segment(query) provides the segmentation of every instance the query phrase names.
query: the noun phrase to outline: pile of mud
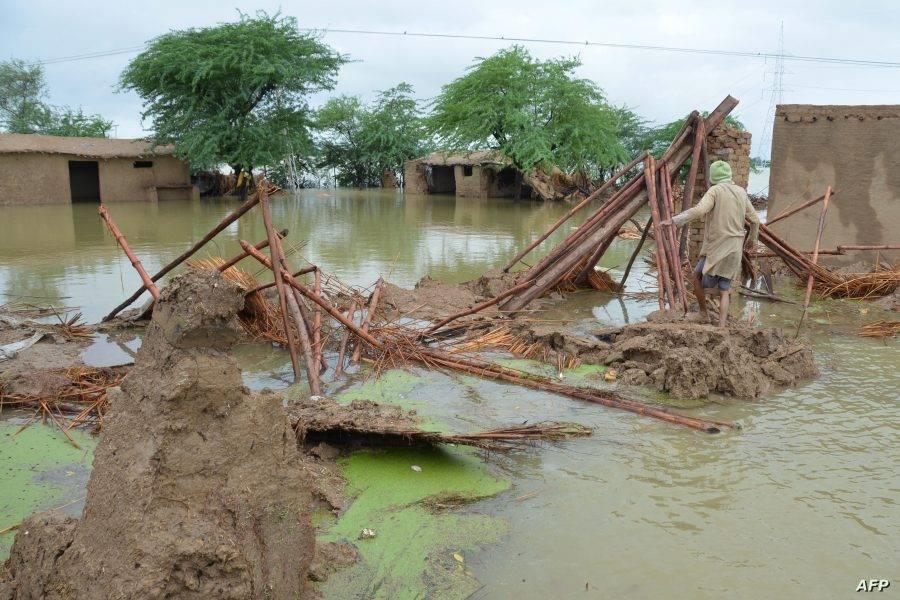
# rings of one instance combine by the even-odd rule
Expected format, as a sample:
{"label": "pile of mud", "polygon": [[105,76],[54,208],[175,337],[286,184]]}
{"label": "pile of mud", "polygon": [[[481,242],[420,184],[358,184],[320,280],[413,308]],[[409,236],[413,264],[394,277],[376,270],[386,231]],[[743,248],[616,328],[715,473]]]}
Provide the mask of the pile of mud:
{"label": "pile of mud", "polygon": [[334,400],[318,396],[314,396],[308,399],[302,399],[287,408],[288,418],[294,426],[300,442],[311,443],[323,440],[331,441],[352,440],[358,441],[369,435],[380,436],[419,430],[420,420],[414,411],[407,411],[398,405],[380,404],[370,400],[355,400],[348,404],[341,404]]}
{"label": "pile of mud", "polygon": [[240,335],[235,315],[244,302],[236,286],[212,273],[192,272],[176,279],[163,292],[134,367],[118,389],[111,390],[109,413],[95,453],[83,519],[77,520],[53,512],[32,516],[21,525],[0,579],[0,598],[295,598],[307,595],[307,574],[315,542],[309,515],[310,485],[280,400],[272,393],[251,394],[242,384],[240,371],[229,350]]}
{"label": "pile of mud", "polygon": [[[410,290],[385,282],[381,298],[382,311],[389,320],[401,316],[424,320],[435,320],[469,308],[494,297],[516,285],[517,273],[504,273],[498,270],[490,270],[480,278],[457,284],[439,282],[428,276],[424,277]],[[499,312],[495,305],[467,318],[473,320],[495,317]],[[458,324],[465,323],[467,319],[461,319]],[[555,298],[553,293],[546,298]]]}
{"label": "pile of mud", "polygon": [[810,346],[775,328],[755,328],[738,322],[726,328],[680,321],[633,323],[621,328],[597,332],[592,336],[574,335],[552,330],[545,326],[525,326],[517,334],[538,341],[558,351],[577,356],[582,362],[608,365],[617,372],[618,381],[622,384],[648,386],[680,398],[702,398],[714,393],[743,398],[754,398],[767,394],[777,386],[792,385],[816,376],[817,372]]}

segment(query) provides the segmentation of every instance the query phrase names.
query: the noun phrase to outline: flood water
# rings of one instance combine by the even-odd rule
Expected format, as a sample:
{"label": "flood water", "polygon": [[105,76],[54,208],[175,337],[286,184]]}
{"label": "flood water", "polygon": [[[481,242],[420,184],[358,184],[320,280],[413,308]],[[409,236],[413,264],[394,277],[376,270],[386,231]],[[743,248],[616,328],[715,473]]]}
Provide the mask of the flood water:
{"label": "flood water", "polygon": [[[512,484],[508,491],[465,509],[503,518],[508,530],[502,541],[485,545],[465,562],[483,585],[474,598],[614,597],[649,598],[777,597],[832,598],[851,596],[861,579],[892,579],[900,587],[900,515],[898,511],[900,354],[896,343],[857,337],[858,326],[879,318],[876,308],[856,302],[826,301],[812,307],[809,329],[821,377],[752,402],[718,398],[695,413],[740,423],[744,429],[713,436],[597,406],[511,386],[437,373],[422,373],[424,382],[404,392],[407,401],[421,402],[430,417],[455,429],[478,429],[521,421],[568,420],[595,427],[594,436],[491,458],[489,467]],[[406,197],[395,193],[318,190],[274,198],[272,209],[277,227],[288,227],[291,244],[307,243],[294,257],[301,255],[352,284],[369,285],[379,276],[409,286],[425,275],[448,281],[465,281],[501,265],[569,208],[563,205],[444,197]],[[97,320],[138,286],[140,281],[97,217],[95,205],[0,208],[0,303],[14,299],[78,307],[90,322]],[[192,203],[112,204],[108,208],[144,265],[153,272],[205,233],[237,204],[233,199]],[[546,316],[576,321],[584,328],[639,319],[655,308],[655,301],[624,300],[596,292],[575,293]],[[241,349],[240,360],[251,385],[285,386],[289,366],[284,353],[261,344]],[[252,213],[218,237],[212,253],[228,257],[239,252],[238,239],[256,242],[265,237],[259,214]],[[754,314],[760,324],[793,327],[799,314],[797,306],[738,301],[733,313]],[[602,263],[616,275],[636,242],[616,240]],[[628,290],[639,290],[644,275],[640,260]],[[797,294],[789,281],[783,281],[777,292],[789,296]]]}

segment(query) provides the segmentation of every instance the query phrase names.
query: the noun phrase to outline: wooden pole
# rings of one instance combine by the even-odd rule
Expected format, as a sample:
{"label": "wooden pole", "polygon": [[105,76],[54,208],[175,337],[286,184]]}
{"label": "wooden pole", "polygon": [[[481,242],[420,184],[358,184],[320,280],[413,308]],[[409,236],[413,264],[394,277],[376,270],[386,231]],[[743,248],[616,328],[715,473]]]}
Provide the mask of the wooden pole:
{"label": "wooden pole", "polygon": [[465,310],[456,313],[445,318],[436,324],[430,327],[423,332],[425,335],[433,333],[456,319],[476,313],[498,303],[513,294],[531,285],[531,280],[517,284],[494,297],[475,306]]}
{"label": "wooden pole", "polygon": [[[360,328],[362,332],[367,334],[371,323],[374,318],[376,312],[381,290],[383,284],[383,280],[380,276],[377,281],[369,303],[369,306]],[[357,344],[352,355],[351,360],[352,364],[358,362],[361,356],[362,348],[360,344]]]}
{"label": "wooden pole", "polygon": [[[259,201],[259,191],[233,211],[199,241],[186,251],[170,262],[150,278],[153,283],[157,281],[194,254],[219,233],[242,216],[256,205]],[[115,308],[101,320],[105,322],[110,320],[140,297],[147,286],[143,286]]]}
{"label": "wooden pole", "polygon": [[[219,272],[223,272],[233,266],[248,256],[247,252],[242,252],[231,259],[230,259],[218,267]],[[254,246],[257,250],[261,250],[269,246],[269,241],[267,239],[261,241]],[[279,238],[282,239],[288,235],[288,229],[282,229],[278,234]]]}
{"label": "wooden pole", "polygon": [[625,283],[628,277],[633,264],[638,256],[645,241],[648,236],[649,231],[652,225],[652,216],[648,218],[640,239],[626,266],[623,276],[620,283],[620,288],[624,289]]}
{"label": "wooden pole", "polygon": [[[871,251],[896,250],[900,250],[900,245],[896,244],[884,244],[882,245],[841,245],[837,246],[837,250],[840,254],[846,251]],[[820,254],[825,253],[820,251]]]}
{"label": "wooden pole", "polygon": [[[301,377],[301,370],[296,346],[297,342],[291,325],[290,314],[292,307],[289,301],[287,290],[278,270],[272,268],[279,299],[279,303],[295,382],[299,381]],[[272,264],[276,264],[279,246],[277,236],[271,224],[271,216],[268,209],[268,200],[265,190],[265,185],[261,185],[255,196],[260,205],[269,241],[268,249],[272,258]],[[240,243],[245,252],[250,253],[250,249],[259,252],[247,242],[241,239]]]}
{"label": "wooden pole", "polygon": [[[813,253],[811,261],[814,266],[817,263],[819,248],[822,235],[824,230],[827,211],[832,189],[828,185],[822,203],[822,208],[819,219]],[[802,314],[798,326],[796,335],[798,336],[806,315],[811,298],[814,281],[814,273],[810,271],[807,281],[807,286]]]}
{"label": "wooden pole", "polygon": [[[670,226],[663,226],[662,230],[666,237],[667,255],[669,259],[670,273],[675,285],[675,292],[685,311],[688,312],[689,308],[685,287],[684,278],[675,235],[675,228]],[[664,220],[671,220],[674,212],[674,200],[672,196],[671,177],[667,163],[662,166],[661,188],[663,192],[661,204],[663,210]]]}
{"label": "wooden pole", "polygon": [[541,243],[562,225],[589,203],[597,198],[621,177],[633,168],[644,159],[646,153],[635,158],[605,181],[602,185],[574,207],[552,225],[547,231],[532,242],[523,250],[512,259],[502,270],[506,273],[525,256]]}
{"label": "wooden pole", "polygon": [[[317,307],[315,311],[313,322],[313,339],[314,359],[317,364],[322,364],[323,360],[323,352],[321,335],[322,317],[322,313],[321,309]],[[317,269],[314,275],[314,290],[316,294],[321,296],[322,292],[321,272]]]}
{"label": "wooden pole", "polygon": [[766,225],[770,227],[775,223],[816,204],[824,200],[825,194],[812,200],[807,201],[793,208],[790,207],[777,216],[766,220]]}
{"label": "wooden pole", "polygon": [[[656,244],[657,266],[658,283],[668,304],[670,309],[675,310],[675,295],[671,285],[669,269],[669,260],[667,254],[667,239],[661,223],[662,219],[657,191],[655,160],[651,156],[645,168],[645,184],[649,192],[649,200]],[[661,308],[665,308],[664,304]]]}
{"label": "wooden pole", "polygon": [[[274,281],[269,283],[259,285],[251,289],[244,295],[248,295],[268,289],[275,286],[276,282]],[[315,272],[318,269],[315,265],[310,267],[304,268],[292,274],[292,276],[296,278],[309,273]]]}
{"label": "wooden pole", "polygon": [[143,266],[139,259],[133,253],[123,235],[109,214],[105,206],[101,204],[98,208],[98,213],[105,223],[139,275],[143,283],[142,289],[148,289],[155,301],[159,296],[159,290]]}
{"label": "wooden pole", "polygon": [[[702,119],[697,119],[697,126],[695,131],[694,142],[691,155],[691,165],[685,183],[680,210],[682,212],[688,209],[692,206],[694,192],[701,161],[701,156],[706,137],[706,130]],[[689,225],[683,225],[678,234],[679,245],[678,249],[681,260],[684,261],[688,260],[688,237],[690,229]]]}
{"label": "wooden pole", "polygon": [[[337,361],[334,374],[335,379],[339,377],[343,374],[343,364],[350,335],[350,329],[346,328],[345,329],[340,345]],[[350,322],[352,322],[357,308],[357,301],[353,299],[348,310],[348,318]]]}

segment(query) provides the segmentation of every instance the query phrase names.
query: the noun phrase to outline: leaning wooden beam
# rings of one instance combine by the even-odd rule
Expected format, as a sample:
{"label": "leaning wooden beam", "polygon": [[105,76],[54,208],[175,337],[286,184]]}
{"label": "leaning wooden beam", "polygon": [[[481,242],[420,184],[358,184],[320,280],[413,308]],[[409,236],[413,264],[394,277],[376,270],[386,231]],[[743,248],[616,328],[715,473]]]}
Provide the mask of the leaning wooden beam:
{"label": "leaning wooden beam", "polygon": [[[272,269],[279,298],[279,303],[295,382],[299,381],[301,377],[301,370],[296,346],[297,342],[291,322],[290,317],[291,306],[285,285],[277,269]],[[261,185],[255,195],[256,200],[260,203],[269,243],[268,247],[273,264],[277,263],[278,249],[278,240],[273,227],[271,227],[271,216],[268,209],[268,199],[264,189],[266,185]],[[259,252],[247,242],[241,239],[240,244],[246,253]]]}
{"label": "leaning wooden beam", "polygon": [[525,256],[535,248],[585,206],[599,197],[620,178],[642,161],[647,153],[638,156],[614,174],[608,179],[598,188],[553,224],[547,231],[532,242],[512,259],[502,270],[506,273]]}
{"label": "leaning wooden beam", "polygon": [[622,279],[621,278],[620,286],[623,290],[633,264],[638,256],[647,237],[652,224],[652,215],[647,221],[642,233],[641,237],[626,266]]}
{"label": "leaning wooden beam", "polygon": [[[680,210],[683,212],[691,207],[698,173],[700,167],[703,145],[706,138],[706,130],[702,119],[698,118],[694,138],[691,156],[691,165],[684,186]],[[678,235],[679,243],[679,257],[683,260],[688,260],[687,256],[688,240],[690,229],[689,225],[684,225],[680,230]]]}
{"label": "leaning wooden beam", "polygon": [[[663,226],[662,229],[667,247],[666,252],[669,263],[670,275],[674,284],[674,289],[677,299],[687,313],[689,309],[685,288],[685,283],[675,236],[675,227]],[[667,164],[664,164],[661,169],[660,188],[661,193],[660,200],[660,209],[664,220],[671,220],[674,212],[674,200],[672,196],[671,181],[671,175]]]}
{"label": "leaning wooden beam", "polygon": [[[825,227],[825,221],[832,189],[828,185],[822,203],[822,208],[819,219],[813,253],[811,260],[812,264],[816,265],[818,257],[818,253],[822,235]],[[811,298],[815,276],[814,272],[811,270],[808,276],[807,285],[802,314],[798,325],[797,334],[798,336],[806,315]]]}
{"label": "leaning wooden beam", "polygon": [[[649,200],[656,244],[658,284],[663,291],[670,310],[674,310],[676,306],[675,292],[673,288],[670,270],[671,266],[671,261],[668,255],[668,237],[662,224],[661,199],[658,194],[658,186],[656,176],[655,160],[651,156],[645,166],[645,184],[649,192]],[[660,305],[661,309],[666,307]]]}
{"label": "leaning wooden beam", "polygon": [[[519,311],[536,298],[540,297],[555,285],[561,277],[568,273],[597,247],[608,235],[613,234],[647,202],[647,191],[643,185],[638,185],[622,194],[618,210],[609,218],[605,218],[581,238],[569,249],[542,272],[535,276],[535,268],[529,269],[525,277],[534,279],[534,285],[511,297],[501,305],[501,310],[512,312]],[[729,95],[719,105],[705,120],[706,129],[710,131],[720,124],[739,102]],[[683,144],[673,152],[670,164],[673,170],[680,168],[690,155],[691,147]]]}
{"label": "leaning wooden beam", "polygon": [[[233,266],[248,256],[247,252],[241,252],[218,267],[219,272],[223,272]],[[269,246],[268,238],[261,241],[254,246],[257,250],[261,250]],[[279,238],[282,239],[288,235],[288,229],[282,229],[278,234]]]}
{"label": "leaning wooden beam", "polygon": [[[317,364],[323,364],[323,355],[321,331],[322,323],[322,313],[321,309],[317,308],[314,315],[313,322],[313,342],[314,359]],[[321,272],[316,270],[314,276],[314,290],[316,294],[321,295],[322,291]]]}
{"label": "leaning wooden beam", "polygon": [[[349,339],[350,335],[350,329],[345,328],[345,330],[341,340],[334,375],[335,379],[341,376],[343,372],[343,365]],[[350,321],[352,322],[357,309],[357,302],[354,298],[351,302],[347,315]]]}
{"label": "leaning wooden beam", "polygon": [[[379,277],[371,297],[367,311],[360,328],[363,332],[368,333],[371,324],[375,316],[381,291],[383,284],[383,279]],[[352,363],[358,362],[361,356],[362,347],[361,344],[357,344],[351,358]]]}
{"label": "leaning wooden beam", "polygon": [[[233,211],[199,241],[186,251],[166,265],[150,278],[153,283],[157,281],[193,255],[218,234],[255,206],[259,201],[259,193],[257,193]],[[147,286],[142,286],[127,299],[115,308],[101,320],[109,321],[139,298]]]}
{"label": "leaning wooden beam", "polygon": [[159,296],[159,290],[139,260],[133,253],[123,235],[109,214],[105,206],[101,204],[98,209],[98,213],[109,229],[139,275],[143,283],[143,289],[147,289],[151,294],[155,301]]}
{"label": "leaning wooden beam", "polygon": [[500,302],[511,295],[531,285],[531,281],[525,281],[510,288],[490,299],[465,310],[456,313],[445,318],[439,322],[426,329],[423,334],[427,335],[432,333],[443,327],[453,321],[465,316],[471,315],[481,311]]}
{"label": "leaning wooden beam", "polygon": [[[281,281],[281,289],[284,289],[283,317],[285,322],[286,334],[290,343],[293,332],[290,326],[290,321],[287,317],[288,313],[293,318],[297,331],[297,336],[304,353],[311,395],[320,395],[320,385],[318,363],[313,360],[313,352],[306,320],[302,314],[300,300],[293,291],[287,289],[285,277],[279,274],[284,273],[290,275],[286,270],[273,268],[273,261],[263,255],[246,241],[241,240],[239,245],[252,257],[271,270],[276,278],[276,288]],[[282,252],[280,242],[276,240],[274,246],[270,244],[270,250],[274,250],[273,254],[278,257]],[[292,366],[296,353],[295,347],[292,357]],[[295,381],[300,379],[295,371]],[[268,210],[267,203],[263,211]],[[281,294],[278,295],[281,301]],[[297,368],[299,371],[299,361]]]}
{"label": "leaning wooden beam", "polygon": [[417,358],[428,364],[451,368],[489,379],[499,379],[534,389],[545,391],[631,412],[710,433],[719,433],[723,426],[734,427],[733,424],[707,420],[683,415],[654,407],[637,401],[618,397],[608,392],[562,384],[548,377],[530,374],[483,361],[462,358],[457,355],[451,355],[432,349],[425,349],[409,353],[412,358]]}
{"label": "leaning wooden beam", "polygon": [[[268,283],[259,285],[246,292],[244,296],[259,292],[270,288],[276,286],[276,282],[273,281]],[[318,267],[314,265],[306,268],[304,268],[292,274],[293,277],[299,277],[303,275],[317,271]]]}
{"label": "leaning wooden beam", "polygon": [[[791,208],[790,207],[777,216],[766,220],[766,225],[770,226],[777,222],[795,214],[824,200],[826,195],[822,195],[812,200],[807,201],[795,207]],[[832,195],[834,195],[833,191]]]}

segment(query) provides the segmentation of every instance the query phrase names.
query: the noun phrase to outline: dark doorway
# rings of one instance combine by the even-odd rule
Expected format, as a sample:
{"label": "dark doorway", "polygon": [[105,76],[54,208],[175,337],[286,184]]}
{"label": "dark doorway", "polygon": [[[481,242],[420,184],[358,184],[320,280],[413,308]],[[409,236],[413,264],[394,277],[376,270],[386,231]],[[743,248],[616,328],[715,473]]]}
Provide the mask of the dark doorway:
{"label": "dark doorway", "polygon": [[437,194],[448,193],[455,193],[456,189],[456,185],[454,169],[452,166],[436,166],[431,166],[426,176],[427,178],[429,193]]}
{"label": "dark doorway", "polygon": [[69,172],[71,195],[72,202],[100,202],[100,189],[98,163],[95,161],[69,161]]}

